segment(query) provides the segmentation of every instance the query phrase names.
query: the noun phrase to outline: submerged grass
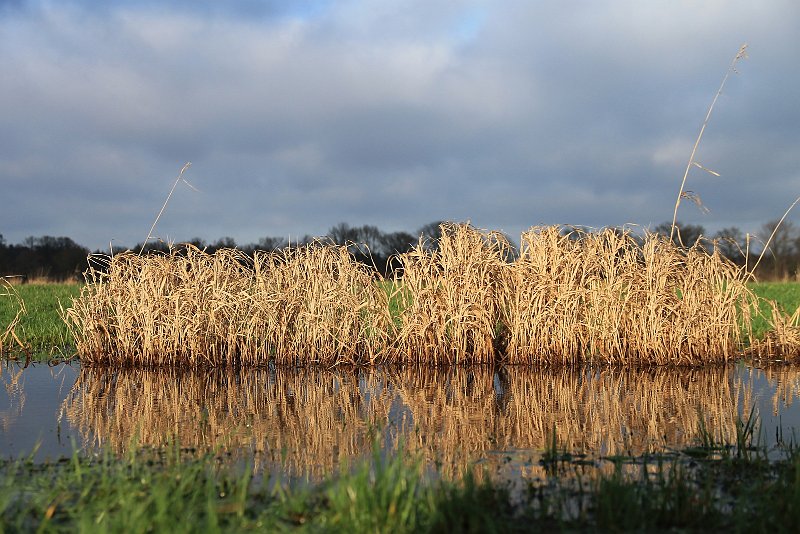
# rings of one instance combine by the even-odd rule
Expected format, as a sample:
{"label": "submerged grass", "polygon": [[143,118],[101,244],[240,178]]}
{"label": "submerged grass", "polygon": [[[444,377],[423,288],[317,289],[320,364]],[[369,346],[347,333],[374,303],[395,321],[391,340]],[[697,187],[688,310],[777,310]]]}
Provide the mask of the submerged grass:
{"label": "submerged grass", "polygon": [[751,288],[749,273],[700,243],[685,249],[654,233],[637,236],[628,230],[564,231],[558,227],[537,227],[524,233],[518,254],[500,233],[478,230],[467,224],[443,224],[437,243],[420,242],[413,250],[395,258],[400,267],[393,282],[381,281],[375,269],[357,262],[346,247],[320,243],[279,252],[257,253],[253,259],[232,248],[209,254],[188,245],[164,255],[142,256],[130,253],[103,258],[87,274],[87,283],[64,315],[82,361],[89,364],[172,366],[267,365],[415,363],[433,364],[492,363],[556,365],[584,362],[647,365],[696,365],[729,361],[740,356],[746,348],[753,356],[800,355],[800,327],[797,319],[778,309],[766,319],[770,331],[762,341],[753,341],[752,318],[762,316],[764,303]]}
{"label": "submerged grass", "polygon": [[[610,455],[641,455],[671,446],[684,447],[699,432],[697,412],[701,410],[706,427],[721,429],[713,436],[716,441],[737,443],[736,413],[750,409],[754,389],[740,380],[731,380],[730,371],[722,368],[668,369],[597,368],[526,369],[519,367],[462,366],[445,369],[416,366],[386,369],[359,368],[205,369],[201,372],[179,369],[81,368],[72,390],[61,406],[60,415],[86,447],[108,447],[116,453],[124,453],[131,442],[157,448],[165,446],[173,435],[184,447],[266,451],[252,466],[258,471],[269,470],[274,454],[281,453],[280,471],[288,477],[317,480],[370,449],[369,428],[387,426],[383,448],[390,452],[402,441],[404,448],[448,477],[459,478],[458,468],[496,450],[536,450],[548,447],[552,439],[571,451],[597,451]],[[794,396],[800,381],[798,370],[776,369],[770,380],[783,389],[772,401],[779,403]],[[525,466],[528,476],[542,476],[537,466]]]}
{"label": "submerged grass", "polygon": [[[432,478],[422,471],[420,462],[401,453],[383,456],[374,440],[372,457],[313,486],[267,485],[264,479],[252,477],[250,470],[221,465],[212,454],[195,456],[174,445],[155,451],[140,450],[118,457],[107,451],[92,457],[78,455],[52,463],[35,464],[25,459],[0,462],[0,531],[196,532],[285,531],[320,532],[537,532],[545,530],[653,531],[670,530],[752,532],[794,531],[800,516],[800,457],[794,448],[785,448],[779,460],[767,460],[767,454],[700,459],[682,455],[628,459],[638,468],[633,471],[620,459],[599,460],[615,467],[608,473],[584,462],[574,463],[563,453],[545,481],[518,490],[485,476],[480,480],[469,473],[461,479]],[[570,471],[581,476],[563,476]]]}

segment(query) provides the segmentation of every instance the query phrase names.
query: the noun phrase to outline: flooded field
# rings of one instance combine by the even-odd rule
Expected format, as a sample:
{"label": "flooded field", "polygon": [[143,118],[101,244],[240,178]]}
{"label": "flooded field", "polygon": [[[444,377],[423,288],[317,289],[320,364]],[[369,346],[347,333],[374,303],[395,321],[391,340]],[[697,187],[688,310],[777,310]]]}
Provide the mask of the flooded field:
{"label": "flooded field", "polygon": [[525,367],[422,368],[357,370],[279,369],[191,372],[85,368],[74,365],[32,365],[26,368],[5,362],[0,379],[0,454],[5,458],[27,455],[36,449],[36,460],[71,455],[74,446],[90,452],[106,446],[119,453],[133,447],[160,447],[176,441],[184,448],[201,451],[214,450],[224,457],[251,459],[254,470],[272,478],[315,481],[367,455],[378,430],[384,451],[395,451],[399,443],[445,476],[458,476],[467,466],[482,465],[506,478],[528,479],[542,476],[541,454],[555,442],[560,448],[592,458],[667,453],[696,444],[702,426],[719,442],[736,443],[736,422],[754,413],[761,424],[762,439],[768,447],[792,439],[792,428],[800,428],[800,367],[753,368],[743,365],[696,369],[579,369],[535,370]]}

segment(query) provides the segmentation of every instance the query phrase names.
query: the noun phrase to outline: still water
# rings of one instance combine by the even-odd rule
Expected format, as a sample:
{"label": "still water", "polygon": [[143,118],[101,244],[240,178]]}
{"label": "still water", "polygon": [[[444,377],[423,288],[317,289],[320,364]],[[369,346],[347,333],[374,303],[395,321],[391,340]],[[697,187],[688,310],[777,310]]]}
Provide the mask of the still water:
{"label": "still water", "polygon": [[800,429],[800,366],[759,369],[743,365],[686,370],[597,368],[546,370],[517,367],[425,368],[362,370],[285,369],[185,371],[81,368],[77,365],[32,365],[24,369],[12,363],[3,363],[0,381],[0,456],[10,458],[31,454],[39,461],[71,455],[75,446],[88,453],[104,447],[122,453],[132,446],[160,447],[176,441],[184,448],[249,458],[255,470],[284,478],[315,480],[367,454],[380,429],[379,444],[388,451],[400,444],[446,475],[456,475],[466,465],[483,465],[515,472],[511,476],[535,476],[542,452],[555,436],[559,447],[594,457],[672,451],[695,444],[702,423],[718,440],[735,444],[737,418],[747,419],[751,411],[760,419],[762,440],[772,447],[780,437],[789,442],[794,428]]}

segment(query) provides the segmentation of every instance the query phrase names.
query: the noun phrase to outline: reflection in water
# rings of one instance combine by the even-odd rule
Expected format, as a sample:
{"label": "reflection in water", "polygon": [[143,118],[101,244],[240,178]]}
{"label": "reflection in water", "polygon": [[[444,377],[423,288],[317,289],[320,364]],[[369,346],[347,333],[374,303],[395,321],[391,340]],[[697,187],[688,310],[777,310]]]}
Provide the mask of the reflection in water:
{"label": "reflection in water", "polygon": [[12,426],[16,417],[21,413],[24,408],[26,401],[26,397],[22,380],[24,368],[20,367],[16,368],[9,366],[5,366],[5,374],[0,366],[0,380],[6,392],[6,395],[9,401],[7,409],[0,410],[0,428],[3,432],[7,432]]}
{"label": "reflection in water", "polygon": [[774,384],[775,389],[772,399],[772,414],[777,417],[783,409],[791,406],[796,397],[800,396],[800,368],[793,366],[773,366],[762,369],[754,369],[749,378],[748,383],[751,384],[756,380],[763,377],[771,384]]}
{"label": "reflection in water", "polygon": [[[384,445],[391,450],[402,440],[406,449],[437,465],[444,475],[457,476],[466,465],[493,457],[528,457],[515,465],[528,476],[540,476],[537,456],[551,441],[554,428],[559,446],[592,454],[639,454],[692,444],[698,433],[698,413],[719,438],[735,443],[735,425],[741,405],[751,403],[750,389],[727,368],[626,370],[609,368],[593,369],[531,370],[527,368],[440,368],[421,368],[374,370],[339,370],[299,369],[187,371],[83,368],[61,410],[89,446],[105,445],[122,452],[131,444],[161,446],[176,438],[183,447],[257,452],[257,468],[283,472],[286,477],[316,479],[367,452],[372,441],[370,429],[384,429]],[[797,378],[783,377],[784,383],[798,384]]]}
{"label": "reflection in water", "polygon": [[0,458],[7,459],[22,455],[38,460],[69,454],[72,450],[71,442],[75,437],[68,426],[63,427],[58,424],[57,415],[61,402],[72,388],[78,374],[78,367],[70,365],[53,365],[32,363],[28,365],[13,361],[0,361],[0,434]]}

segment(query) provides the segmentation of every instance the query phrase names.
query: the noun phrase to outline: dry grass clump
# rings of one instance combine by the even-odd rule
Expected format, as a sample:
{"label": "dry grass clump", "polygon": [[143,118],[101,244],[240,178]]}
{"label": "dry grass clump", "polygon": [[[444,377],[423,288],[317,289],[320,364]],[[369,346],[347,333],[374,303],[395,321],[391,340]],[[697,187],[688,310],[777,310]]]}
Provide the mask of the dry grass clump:
{"label": "dry grass clump", "polygon": [[[499,363],[561,365],[584,361],[641,365],[691,365],[727,361],[740,356],[750,331],[750,318],[756,299],[746,284],[750,273],[699,243],[687,249],[653,233],[638,237],[629,230],[564,231],[558,227],[536,227],[523,234],[518,259],[504,234],[475,229],[469,224],[444,224],[436,246],[421,241],[413,250],[397,257],[399,268],[394,283],[395,324],[385,289],[375,268],[357,262],[344,246],[318,244],[250,256],[229,248],[210,255],[189,245],[165,255],[142,256],[130,253],[107,258],[86,273],[88,283],[65,315],[85,364],[172,366],[264,365],[269,362],[292,365],[373,364],[387,362],[411,362],[438,365],[474,363]],[[772,344],[755,347],[760,351],[783,351],[800,346],[799,329],[777,323],[776,334],[786,333]]]}
{"label": "dry grass clump", "polygon": [[751,305],[755,298],[746,285],[747,273],[716,252],[709,254],[699,243],[687,250],[662,237],[648,233],[639,238],[627,230],[606,229],[595,233],[576,229],[565,234],[559,226],[533,228],[522,235],[520,257],[510,262],[511,248],[502,234],[477,230],[468,225],[443,225],[438,250],[421,243],[410,253],[399,255],[403,278],[396,280],[402,302],[396,359],[436,364],[487,362],[558,365],[587,361],[610,363],[691,365],[731,360],[741,352],[742,329],[749,330]]}
{"label": "dry grass clump", "polygon": [[143,256],[127,253],[105,258],[86,273],[88,283],[64,316],[75,338],[77,349],[84,363],[145,366],[266,365],[271,358],[282,363],[371,363],[376,361],[386,344],[390,324],[387,296],[375,283],[373,273],[354,260],[344,247],[324,246],[316,244],[279,253],[261,254],[252,259],[238,250],[226,249],[210,254],[188,245],[169,254]]}
{"label": "dry grass clump", "polygon": [[774,301],[768,301],[771,308],[771,318],[768,322],[771,328],[765,334],[762,339],[754,340],[751,345],[746,351],[748,355],[761,359],[789,361],[797,361],[800,357],[800,307],[791,316],[780,310]]}
{"label": "dry grass clump", "polygon": [[15,303],[17,310],[13,319],[11,319],[7,325],[0,325],[0,356],[11,352],[14,346],[23,350],[27,347],[19,338],[16,333],[16,329],[21,319],[26,313],[26,309],[25,304],[13,286],[10,279],[4,277],[0,277],[0,298],[9,298]]}
{"label": "dry grass clump", "polygon": [[396,280],[401,303],[400,326],[395,351],[396,359],[432,364],[486,363],[500,359],[503,348],[497,346],[504,277],[511,245],[499,232],[482,232],[466,224],[444,223],[441,227],[441,233],[436,250],[421,241],[412,251],[398,256],[402,277]]}
{"label": "dry grass clump", "polygon": [[561,364],[584,360],[631,364],[680,364],[689,365],[730,360],[740,351],[741,327],[749,328],[751,303],[755,298],[747,287],[745,273],[718,253],[709,254],[698,244],[688,249],[679,248],[663,237],[648,233],[639,239],[629,231],[608,229],[593,233],[577,230],[565,234],[557,227],[540,227],[523,233],[520,258],[510,267],[503,321],[508,332],[507,361],[511,363],[534,363]]}
{"label": "dry grass clump", "polygon": [[274,361],[281,364],[373,364],[384,360],[388,355],[392,327],[387,293],[377,284],[378,272],[356,261],[345,246],[312,245],[271,253],[257,253],[254,262],[254,286],[252,290],[252,305],[242,333],[245,345],[250,340],[264,340]]}

